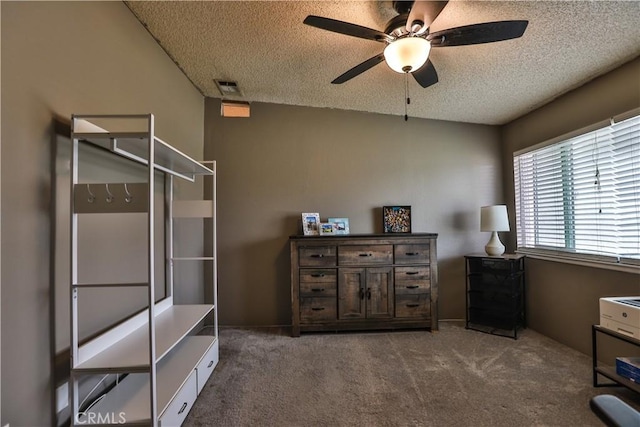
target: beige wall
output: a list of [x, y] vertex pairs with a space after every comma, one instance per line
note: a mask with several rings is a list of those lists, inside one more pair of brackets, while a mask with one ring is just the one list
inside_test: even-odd
[[[598, 298], [605, 296], [640, 295], [640, 275], [540, 260], [528, 259], [527, 264], [527, 303], [529, 326], [541, 333], [587, 354], [591, 353], [590, 325], [599, 323]], [[549, 104], [507, 125], [502, 128], [503, 160], [505, 168], [506, 197], [512, 209], [514, 198], [512, 160], [513, 152], [584, 127], [640, 106], [640, 58], [635, 60], [555, 100]], [[515, 234], [511, 233], [511, 245], [514, 246]]]
[[42, 426], [51, 424], [51, 353], [53, 336], [49, 333], [51, 321], [60, 323], [59, 329], [68, 332], [68, 313], [60, 313], [61, 317], [51, 318], [52, 298], [50, 274], [51, 262], [50, 237], [52, 229], [49, 194], [51, 185], [51, 146], [54, 140], [53, 119], [59, 117], [67, 121], [72, 113], [155, 113], [158, 135], [194, 157], [202, 158], [204, 102], [202, 97], [124, 5], [120, 2], [1, 2], [2, 14], [1, 36], [2, 46], [2, 143], [1, 147], [2, 259], [2, 335], [2, 425], [9, 422], [13, 426]]
[[400, 117], [325, 109], [253, 103], [249, 119], [221, 118], [219, 100], [207, 98], [205, 110], [205, 156], [218, 161], [218, 248], [220, 321], [226, 325], [291, 325], [288, 235], [300, 233], [300, 212], [319, 212], [323, 220], [330, 216], [348, 216], [352, 233], [382, 232], [381, 206], [393, 204], [412, 206], [413, 230], [439, 233], [438, 248], [441, 319], [464, 319], [464, 254], [481, 251], [490, 236], [479, 231], [479, 206], [503, 201], [502, 177], [498, 131], [496, 127], [410, 118], [407, 123]]

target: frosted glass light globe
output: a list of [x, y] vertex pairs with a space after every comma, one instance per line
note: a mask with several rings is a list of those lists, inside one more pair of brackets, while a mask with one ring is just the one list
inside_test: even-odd
[[390, 43], [384, 50], [384, 56], [387, 63], [390, 68], [398, 73], [413, 72], [417, 70], [425, 64], [429, 55], [431, 47], [430, 43], [426, 39], [419, 37], [405, 37]]

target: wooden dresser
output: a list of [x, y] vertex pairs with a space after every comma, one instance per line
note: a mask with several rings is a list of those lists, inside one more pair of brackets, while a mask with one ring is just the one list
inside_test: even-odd
[[404, 328], [427, 328], [433, 331], [438, 329], [437, 302], [438, 298], [436, 245], [437, 233], [413, 233], [409, 234], [369, 234], [334, 236], [290, 236], [292, 316], [292, 336], [299, 336], [300, 332]]

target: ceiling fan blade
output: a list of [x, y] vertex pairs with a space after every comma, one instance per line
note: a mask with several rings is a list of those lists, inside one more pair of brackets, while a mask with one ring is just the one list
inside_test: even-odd
[[449, 1], [415, 0], [410, 11], [406, 26], [407, 31], [411, 31], [411, 26], [413, 22], [417, 20], [422, 21], [424, 27], [429, 27], [432, 23], [442, 11]]
[[434, 66], [430, 60], [426, 60], [428, 61], [420, 68], [412, 74], [416, 81], [424, 88], [428, 87], [438, 82], [438, 76]]
[[330, 83], [335, 84], [341, 84], [355, 77], [373, 67], [378, 64], [384, 60], [384, 55], [385, 54], [381, 53], [371, 58], [352, 68], [335, 79]]
[[427, 40], [431, 42], [432, 47], [439, 47], [469, 45], [495, 42], [500, 41], [518, 38], [522, 36], [528, 24], [527, 20], [511, 20], [509, 21], [503, 21], [475, 24], [453, 28], [432, 33], [427, 36]]
[[311, 26], [330, 31], [347, 35], [380, 42], [383, 42], [389, 38], [387, 34], [377, 30], [342, 21], [332, 19], [313, 15], [308, 15], [303, 22], [303, 23]]

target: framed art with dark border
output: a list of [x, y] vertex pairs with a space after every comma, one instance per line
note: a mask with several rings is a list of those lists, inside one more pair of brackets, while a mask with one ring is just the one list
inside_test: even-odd
[[411, 233], [411, 206], [383, 206], [383, 233]]

